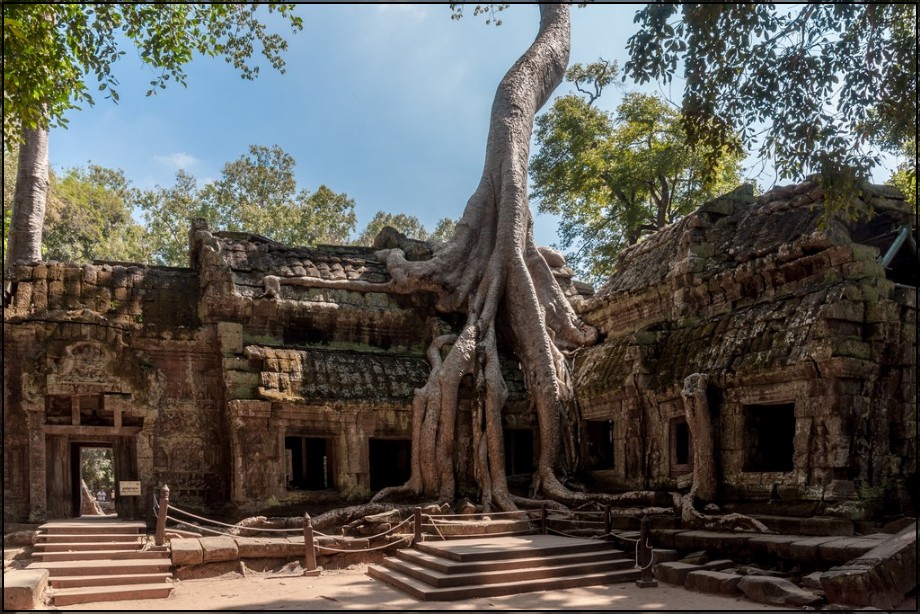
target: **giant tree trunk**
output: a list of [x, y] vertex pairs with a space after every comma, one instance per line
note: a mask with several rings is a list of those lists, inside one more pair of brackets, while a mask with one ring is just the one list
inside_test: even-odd
[[[451, 500], [455, 491], [453, 460], [459, 385], [466, 373], [474, 375], [478, 400], [473, 411], [473, 442], [474, 470], [485, 508], [514, 509], [517, 500], [509, 494], [505, 473], [501, 413], [507, 394], [499, 366], [497, 339], [500, 328], [522, 365], [539, 428], [540, 452], [533, 490], [560, 501], [576, 498], [557, 478], [557, 468], [575, 466], [576, 407], [563, 351], [594, 342], [598, 332], [580, 321], [575, 315], [534, 243], [527, 191], [529, 148], [534, 116], [561, 81], [569, 59], [569, 6], [540, 4], [540, 29], [534, 42], [501, 80], [493, 103], [483, 174], [450, 241], [438, 247], [429, 261], [407, 261], [402, 249], [382, 250], [378, 255], [386, 259], [395, 287], [432, 290], [439, 295], [438, 309], [467, 316], [459, 335], [437, 337], [428, 354], [433, 367], [426, 385], [417, 391], [414, 406], [412, 476], [401, 490]], [[378, 499], [392, 491], [379, 492]]]
[[20, 146], [11, 225], [5, 260], [5, 270], [8, 275], [14, 262], [32, 262], [41, 260], [41, 251], [43, 224], [49, 184], [48, 130], [41, 128], [31, 129], [25, 128], [23, 132], [24, 141]]

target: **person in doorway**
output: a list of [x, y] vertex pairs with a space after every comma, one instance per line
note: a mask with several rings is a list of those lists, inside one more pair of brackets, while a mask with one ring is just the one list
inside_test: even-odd
[[115, 497], [115, 490], [113, 489], [111, 489], [109, 495], [109, 499], [112, 501], [114, 501]]
[[101, 503], [105, 501], [106, 499], [106, 494], [104, 490], [100, 489], [97, 493], [97, 501]]

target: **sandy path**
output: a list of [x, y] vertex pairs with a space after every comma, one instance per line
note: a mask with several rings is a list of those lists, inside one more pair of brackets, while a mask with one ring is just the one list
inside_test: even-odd
[[404, 610], [657, 610], [663, 611], [748, 610], [775, 610], [779, 609], [737, 598], [690, 592], [678, 587], [662, 584], [657, 588], [640, 589], [630, 583], [531, 593], [458, 602], [421, 602], [366, 576], [366, 565], [354, 565], [347, 569], [325, 571], [317, 577], [271, 573], [251, 573], [245, 577], [235, 574], [206, 579], [175, 581], [173, 593], [169, 599], [125, 601], [69, 606], [56, 608], [62, 610], [120, 610], [124, 611], [225, 610]]

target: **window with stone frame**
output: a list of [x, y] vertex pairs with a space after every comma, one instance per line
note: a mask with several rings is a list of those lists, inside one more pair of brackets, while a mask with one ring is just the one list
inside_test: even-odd
[[288, 490], [323, 490], [335, 487], [331, 441], [326, 438], [294, 434], [287, 434], [285, 438], [285, 464], [286, 486]]
[[794, 461], [795, 409], [794, 403], [783, 403], [764, 405], [743, 405], [744, 431], [744, 459], [743, 472], [787, 472], [792, 470]]
[[692, 471], [693, 464], [692, 455], [692, 439], [686, 417], [681, 416], [670, 419], [669, 426], [669, 450], [670, 472], [673, 476], [688, 473]]
[[405, 438], [369, 438], [368, 443], [368, 452], [370, 475], [370, 489], [375, 492], [390, 486], [398, 486], [403, 484], [409, 479], [411, 471], [411, 439]]
[[587, 420], [586, 425], [586, 464], [588, 469], [595, 470], [604, 470], [614, 468], [613, 429], [613, 420]]

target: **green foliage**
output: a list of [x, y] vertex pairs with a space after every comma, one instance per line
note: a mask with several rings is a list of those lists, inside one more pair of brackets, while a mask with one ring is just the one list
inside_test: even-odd
[[111, 448], [82, 448], [80, 456], [80, 467], [81, 477], [88, 487], [95, 498], [96, 491], [100, 489], [107, 493], [115, 487], [113, 454]]
[[[498, 26], [502, 24], [502, 20], [497, 15], [512, 5], [509, 3], [476, 3], [473, 8], [473, 15], [476, 16], [483, 14], [487, 15], [486, 22], [487, 25], [492, 24]], [[455, 20], [461, 19], [464, 14], [465, 3], [457, 2], [451, 2], [449, 5], [451, 12], [451, 18]]]
[[916, 139], [912, 139], [903, 147], [903, 154], [906, 160], [902, 162], [886, 183], [896, 188], [904, 194], [907, 198], [906, 202], [911, 209], [916, 211], [917, 207], [917, 175], [916, 177], [917, 166]]
[[355, 226], [354, 201], [343, 193], [336, 193], [323, 184], [314, 192], [298, 188], [294, 172], [296, 163], [293, 157], [278, 146], [268, 147], [254, 145], [249, 147], [249, 154], [226, 164], [219, 179], [199, 189], [195, 179], [184, 171], [177, 173], [175, 185], [167, 188], [157, 187], [140, 194], [139, 202], [149, 233], [148, 240], [156, 263], [177, 266], [186, 266], [188, 247], [188, 233], [192, 219], [203, 219], [213, 229], [252, 232], [289, 245], [314, 245], [318, 243], [345, 243]]
[[390, 226], [412, 239], [435, 242], [445, 242], [452, 237], [457, 222], [449, 218], [443, 218], [439, 220], [434, 230], [430, 233], [417, 217], [404, 214], [392, 214], [379, 210], [354, 242], [355, 245], [371, 246], [378, 233], [386, 226]]
[[[627, 93], [613, 115], [590, 105], [600, 93], [601, 85], [595, 92], [582, 90], [587, 98], [570, 94], [557, 99], [551, 109], [537, 118], [535, 132], [539, 150], [532, 160], [530, 171], [534, 186], [532, 198], [537, 201], [539, 210], [562, 216], [559, 231], [562, 249], [576, 248], [567, 254], [569, 262], [585, 279], [598, 282], [613, 272], [617, 254], [626, 246], [637, 242], [643, 234], [660, 228], [682, 217], [712, 197], [735, 188], [739, 180], [740, 156], [735, 149], [724, 148], [715, 153], [690, 147], [679, 113], [658, 97], [636, 93]], [[566, 78], [595, 80], [597, 74], [609, 74], [611, 67], [604, 62], [583, 67], [575, 64]]]
[[12, 219], [12, 215], [15, 186], [18, 169], [18, 144], [14, 141], [11, 145], [8, 151], [4, 150], [3, 161], [3, 230], [2, 245], [3, 262], [6, 262], [7, 245]]
[[[4, 3], [3, 11], [4, 103], [4, 140], [7, 148], [14, 142], [20, 125], [49, 127], [66, 125], [65, 112], [82, 104], [94, 104], [90, 80], [96, 81], [98, 91], [113, 101], [118, 102], [117, 80], [112, 71], [113, 65], [126, 52], [119, 48], [125, 38], [136, 47], [139, 57], [153, 72], [148, 96], [165, 87], [170, 80], [186, 85], [184, 67], [196, 53], [225, 59], [239, 70], [243, 78], [253, 79], [260, 68], [249, 63], [257, 45], [272, 67], [283, 72], [284, 62], [281, 55], [287, 48], [287, 42], [277, 33], [270, 33], [257, 17], [259, 4], [139, 4]], [[302, 28], [301, 19], [293, 14], [293, 4], [269, 3], [266, 10], [280, 13], [295, 31]]]
[[73, 262], [86, 262], [96, 259], [142, 262], [150, 259], [145, 247], [143, 228], [135, 223], [131, 215], [135, 192], [121, 170], [113, 170], [90, 164], [87, 168], [71, 168], [61, 178], [52, 173], [50, 190], [45, 212], [43, 240], [43, 259]]
[[428, 235], [427, 240], [434, 242], [446, 242], [453, 236], [456, 226], [456, 221], [450, 218], [443, 218], [438, 221], [433, 231]]
[[176, 181], [173, 186], [165, 188], [159, 186], [141, 192], [138, 197], [138, 205], [143, 213], [147, 234], [147, 241], [151, 254], [152, 262], [163, 265], [174, 266], [188, 266], [189, 234], [192, 219], [202, 219], [211, 227], [218, 227], [220, 223], [219, 216], [215, 210], [205, 205], [200, 198], [196, 179], [181, 169], [176, 175]]
[[[682, 62], [686, 84], [682, 107], [686, 132], [691, 143], [707, 145], [712, 155], [724, 148], [743, 145], [758, 147], [762, 159], [772, 159], [781, 178], [798, 179], [815, 172], [823, 175], [831, 210], [841, 208], [844, 196], [879, 163], [879, 149], [897, 151], [916, 133], [916, 6], [912, 4], [843, 3], [821, 4], [812, 3], [778, 8], [772, 4], [728, 4], [650, 4], [637, 12], [638, 32], [627, 41], [631, 57], [625, 71], [641, 84], [652, 79], [670, 82]], [[735, 134], [742, 136], [736, 146]]]
[[358, 245], [371, 246], [378, 233], [386, 226], [390, 226], [401, 232], [411, 239], [425, 240], [429, 236], [427, 231], [417, 217], [404, 214], [392, 214], [379, 210], [354, 242]]

